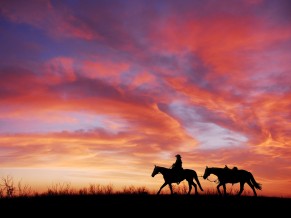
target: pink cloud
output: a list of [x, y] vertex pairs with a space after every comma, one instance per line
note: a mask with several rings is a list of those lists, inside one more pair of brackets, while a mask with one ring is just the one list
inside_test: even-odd
[[22, 3], [15, 1], [7, 1], [3, 2], [1, 6], [3, 15], [10, 20], [17, 23], [23, 23], [31, 25], [35, 27], [43, 30], [48, 33], [52, 36], [58, 38], [74, 37], [83, 39], [87, 40], [91, 40], [100, 37], [92, 31], [86, 24], [77, 18], [65, 7], [61, 8], [57, 8], [52, 5], [51, 1], [47, 0], [35, 1], [37, 0], [30, 0]]
[[52, 84], [57, 84], [67, 82], [72, 82], [76, 80], [76, 75], [75, 70], [73, 65], [75, 61], [71, 58], [63, 57], [57, 57], [47, 61], [44, 65], [44, 71], [43, 73], [48, 76], [45, 76], [47, 81], [51, 81]]

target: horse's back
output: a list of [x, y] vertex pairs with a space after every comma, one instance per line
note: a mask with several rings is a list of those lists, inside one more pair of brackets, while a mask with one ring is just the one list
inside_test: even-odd
[[216, 174], [215, 172], [214, 175], [215, 173], [218, 177], [220, 182], [225, 183], [235, 183], [248, 180], [250, 176], [249, 177], [249, 172], [245, 170], [241, 169], [234, 169], [216, 168], [219, 169]]
[[252, 176], [252, 173], [246, 170], [242, 169], [237, 171], [240, 173], [238, 174], [249, 177], [250, 176]]
[[187, 175], [197, 175], [196, 171], [192, 169], [183, 169], [184, 173]]
[[193, 172], [195, 170], [191, 169], [182, 169], [186, 172]]
[[228, 178], [229, 176], [230, 181], [235, 182], [248, 181], [252, 176], [252, 175], [249, 171], [242, 169], [231, 169], [229, 173], [229, 174]]

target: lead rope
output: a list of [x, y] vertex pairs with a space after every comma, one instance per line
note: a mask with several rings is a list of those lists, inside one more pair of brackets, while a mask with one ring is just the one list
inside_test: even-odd
[[218, 183], [218, 179], [211, 181], [213, 180], [210, 180], [207, 178], [208, 181]]
[[[209, 180], [208, 177], [206, 179], [211, 182], [213, 182], [218, 183], [218, 179], [214, 180]], [[204, 177], [202, 176], [197, 176], [200, 177]]]

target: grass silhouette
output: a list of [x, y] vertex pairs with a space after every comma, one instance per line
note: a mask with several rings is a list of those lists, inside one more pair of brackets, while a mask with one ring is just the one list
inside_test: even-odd
[[179, 215], [179, 216], [192, 214], [192, 215], [204, 213], [205, 217], [214, 216], [219, 216], [228, 217], [241, 216], [245, 214], [249, 217], [255, 213], [261, 215], [276, 214], [276, 216], [285, 214], [290, 210], [291, 202], [291, 198], [262, 197], [244, 196], [237, 197], [232, 195], [225, 197], [218, 196], [217, 194], [191, 195], [171, 194], [164, 194], [160, 195], [134, 192], [130, 193], [126, 191], [125, 193], [120, 192], [108, 194], [101, 193], [91, 194], [61, 194], [59, 193], [54, 195], [48, 194], [29, 196], [2, 198], [0, 200], [0, 208], [1, 212], [12, 216], [17, 215], [21, 212], [21, 216], [39, 216], [40, 214], [48, 216], [62, 215], [71, 216], [78, 214], [84, 216], [112, 215], [141, 217], [148, 216], [166, 216]]

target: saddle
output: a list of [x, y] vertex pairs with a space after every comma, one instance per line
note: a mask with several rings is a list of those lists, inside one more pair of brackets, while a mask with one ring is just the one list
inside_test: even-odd
[[183, 179], [182, 172], [183, 174], [183, 169], [176, 169], [172, 168], [172, 173], [173, 171], [174, 177], [178, 180], [177, 183], [178, 185]]

